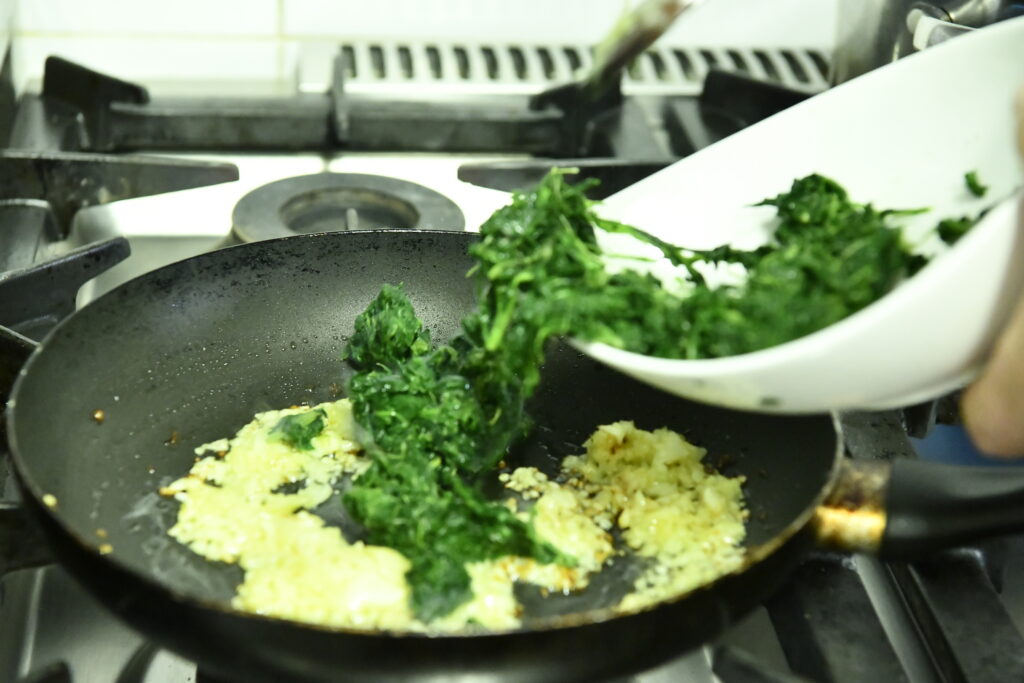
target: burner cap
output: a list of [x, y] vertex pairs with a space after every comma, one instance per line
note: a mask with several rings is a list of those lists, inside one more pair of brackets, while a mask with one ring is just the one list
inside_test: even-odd
[[406, 229], [425, 228], [459, 231], [465, 228], [464, 215], [455, 203], [440, 193], [413, 182], [378, 175], [343, 173], [320, 173], [283, 179], [254, 189], [238, 202], [233, 212], [233, 238], [241, 242], [251, 242], [305, 233], [376, 229]]

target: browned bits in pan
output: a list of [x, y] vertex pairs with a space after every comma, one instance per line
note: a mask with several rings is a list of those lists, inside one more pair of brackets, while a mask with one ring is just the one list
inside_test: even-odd
[[168, 439], [165, 441], [165, 445], [169, 446], [176, 445], [179, 441], [180, 436], [178, 430], [173, 430], [170, 435]]
[[98, 409], [93, 411], [92, 415], [92, 419], [98, 424], [102, 424], [105, 419], [105, 411], [101, 409]]
[[103, 528], [97, 528], [95, 532], [95, 533], [99, 538], [103, 538], [104, 539], [108, 537], [108, 532]]

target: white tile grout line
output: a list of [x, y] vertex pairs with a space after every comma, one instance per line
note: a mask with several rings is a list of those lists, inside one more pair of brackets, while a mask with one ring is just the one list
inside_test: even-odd
[[[148, 40], [157, 39], [193, 42], [223, 41], [228, 42], [279, 42], [283, 45], [291, 41], [304, 41], [317, 42], [354, 40], [362, 43], [377, 42], [409, 42], [422, 43], [431, 41], [423, 37], [397, 38], [393, 35], [369, 34], [356, 36], [343, 33], [322, 34], [302, 33], [289, 34], [282, 30], [272, 33], [240, 34], [156, 33], [105, 31], [78, 32], [72, 31], [17, 31], [13, 34], [18, 38], [47, 39], [95, 39]], [[670, 49], [681, 47], [693, 50], [706, 49], [722, 49], [765, 50], [771, 52], [782, 50], [827, 52], [820, 45], [811, 43], [799, 45], [773, 46], [748, 45], [745, 41], [739, 44], [708, 45], [687, 43], [683, 45], [668, 44], [661, 46]], [[535, 45], [551, 45], [552, 41], [535, 41], [528, 39], [503, 38], [489, 43], [504, 45], [515, 45], [529, 47]], [[467, 42], [465, 38], [442, 37], [439, 42]]]
[[285, 0], [276, 0], [276, 14], [275, 18], [276, 28], [276, 39], [278, 83], [287, 83], [289, 79], [285, 72], [286, 68], [284, 29], [284, 17], [285, 11], [284, 4]]
[[211, 40], [239, 42], [276, 40], [282, 36], [279, 32], [267, 33], [235, 34], [168, 32], [120, 31], [30, 31], [18, 30], [13, 33], [16, 38], [77, 39], [121, 39], [134, 40], [165, 39], [189, 41], [207, 41]]

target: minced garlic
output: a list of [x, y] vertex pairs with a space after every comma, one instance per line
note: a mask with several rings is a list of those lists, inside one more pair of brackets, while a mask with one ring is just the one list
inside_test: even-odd
[[[404, 577], [410, 566], [405, 557], [391, 548], [353, 543], [311, 511], [331, 497], [343, 475], [359, 476], [369, 465], [355, 439], [356, 428], [348, 400], [260, 413], [232, 438], [213, 441], [195, 450], [199, 457], [189, 473], [160, 491], [181, 501], [177, 522], [168, 533], [208, 560], [238, 564], [245, 573], [232, 604], [245, 611], [331, 626], [376, 629], [454, 632], [470, 627], [504, 631], [521, 625], [522, 609], [512, 590], [516, 580], [535, 584], [546, 591], [567, 593], [585, 588], [590, 578], [617, 552], [610, 531], [617, 526], [631, 552], [656, 560], [618, 607], [627, 610], [650, 604], [709, 581], [736, 566], [742, 557], [743, 520], [742, 481], [706, 472], [701, 462], [704, 452], [669, 430], [645, 432], [626, 421], [600, 427], [586, 443], [586, 454], [565, 458], [560, 482], [553, 481], [537, 469], [524, 467], [500, 475], [504, 485], [521, 498], [504, 501], [543, 538], [575, 560], [575, 566], [544, 565], [530, 558], [506, 557], [467, 565], [474, 598], [430, 625], [417, 622], [410, 607], [410, 589]], [[311, 440], [311, 450], [298, 449], [269, 434], [283, 417], [316, 408], [325, 414], [324, 430]]]

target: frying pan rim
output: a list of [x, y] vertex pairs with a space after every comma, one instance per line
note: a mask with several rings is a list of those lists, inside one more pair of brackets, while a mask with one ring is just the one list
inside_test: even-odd
[[[211, 610], [229, 616], [342, 635], [383, 638], [424, 638], [433, 640], [487, 638], [527, 633], [534, 634], [597, 624], [668, 608], [698, 592], [710, 590], [727, 579], [740, 575], [767, 559], [810, 523], [817, 509], [833, 489], [844, 450], [844, 437], [838, 413], [831, 412], [835, 442], [832, 464], [821, 488], [800, 513], [768, 541], [745, 549], [742, 563], [714, 580], [647, 606], [623, 611], [610, 607], [530, 619], [529, 625], [510, 629], [469, 630], [453, 633], [424, 631], [354, 628], [311, 623], [288, 618], [257, 614], [238, 609], [225, 602], [196, 597], [171, 587], [118, 558], [116, 554], [100, 551], [104, 544], [90, 541], [76, 532], [60, 513], [59, 500], [52, 506], [44, 502], [48, 493], [35, 481], [18, 445], [17, 400], [23, 383], [40, 356], [45, 353], [50, 341], [89, 310], [91, 303], [59, 322], [37, 345], [21, 368], [12, 388], [5, 412], [9, 448], [14, 473], [22, 491], [28, 492], [36, 509], [48, 518], [50, 529], [59, 530], [60, 534], [102, 563], [108, 563], [175, 602], [203, 610]], [[342, 235], [451, 236], [443, 239], [459, 239], [469, 242], [478, 238], [478, 233], [430, 229], [375, 229], [300, 234], [226, 247], [176, 261], [127, 281], [94, 301], [99, 302], [130, 286], [134, 287], [184, 263], [210, 258], [238, 249], [266, 249], [276, 244], [292, 240], [346, 239]]]

